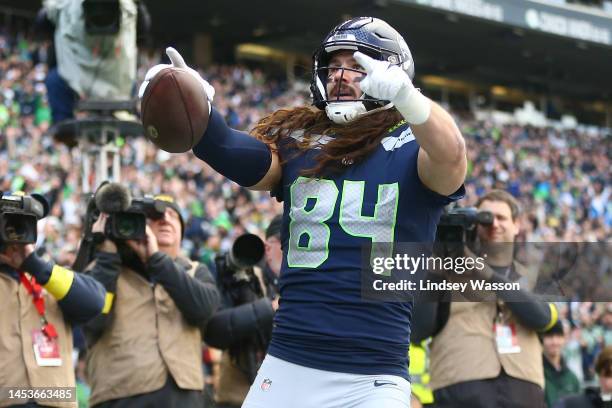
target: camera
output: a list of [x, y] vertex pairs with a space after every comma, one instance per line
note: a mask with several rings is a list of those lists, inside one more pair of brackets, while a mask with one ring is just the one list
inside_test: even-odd
[[473, 207], [456, 207], [443, 214], [440, 219], [437, 228], [434, 247], [436, 253], [440, 256], [463, 256], [463, 246], [472, 244], [476, 241], [477, 235], [477, 225], [489, 226], [493, 224], [493, 214], [488, 211], [480, 211]]
[[88, 35], [114, 35], [118, 33], [120, 29], [121, 19], [121, 12], [119, 0], [84, 0], [82, 4], [85, 30]]
[[140, 240], [146, 238], [146, 218], [158, 219], [164, 216], [166, 206], [164, 202], [148, 197], [133, 199], [126, 187], [118, 183], [105, 182], [98, 188], [88, 206], [87, 216], [88, 220], [87, 225], [92, 225], [98, 218], [101, 212], [109, 214], [105, 227], [104, 234], [106, 238], [117, 241], [132, 240]]
[[152, 198], [146, 197], [145, 198], [133, 199], [129, 207], [124, 211], [115, 212], [110, 214], [105, 226], [105, 236], [112, 240], [143, 240], [146, 236], [146, 218], [159, 219], [163, 217], [165, 212], [165, 206]]
[[234, 242], [230, 250], [224, 253], [218, 254], [215, 258], [215, 263], [218, 279], [222, 291], [230, 295], [235, 306], [254, 301], [264, 296], [259, 280], [253, 272], [253, 267], [263, 259], [265, 248], [263, 241], [257, 236], [253, 234], [246, 233], [238, 237]]
[[[88, 202], [84, 223], [84, 236], [78, 251], [77, 257], [72, 267], [76, 270], [83, 270], [91, 261], [94, 257], [96, 245], [107, 239], [114, 241], [117, 245], [127, 240], [142, 240], [146, 238], [147, 218], [154, 219], [159, 219], [164, 216], [167, 204], [163, 201], [148, 197], [132, 199], [131, 195], [127, 188], [119, 183], [107, 181], [101, 184]], [[100, 213], [110, 214], [105, 223], [104, 232], [92, 232], [93, 225], [100, 218]]]
[[488, 226], [493, 225], [493, 214], [488, 211], [479, 211], [473, 207], [468, 207], [464, 208], [454, 208], [442, 215], [437, 227], [436, 242], [461, 243], [473, 242], [476, 237], [476, 228], [478, 224]]
[[38, 219], [42, 218], [48, 213], [48, 205], [44, 197], [36, 194], [30, 196], [24, 195], [4, 195], [0, 194], [0, 245], [9, 244], [22, 244], [35, 243], [37, 239], [37, 223]]

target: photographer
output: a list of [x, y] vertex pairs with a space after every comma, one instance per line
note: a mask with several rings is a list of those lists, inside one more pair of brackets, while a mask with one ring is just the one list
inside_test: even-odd
[[[434, 335], [431, 345], [431, 384], [434, 391], [435, 406], [441, 408], [461, 407], [482, 408], [533, 408], [544, 407], [542, 347], [537, 335], [553, 326], [557, 320], [557, 311], [554, 305], [539, 301], [524, 288], [509, 295], [505, 290], [483, 294], [493, 296], [491, 301], [470, 302], [462, 301], [441, 302], [415, 309], [415, 329], [412, 340], [416, 341]], [[480, 198], [477, 204], [478, 210], [490, 212], [493, 217], [491, 225], [477, 225], [477, 237], [482, 248], [490, 249], [484, 269], [470, 277], [498, 283], [514, 282], [531, 278], [525, 266], [513, 260], [514, 241], [519, 232], [519, 207], [517, 201], [505, 191], [493, 190]], [[464, 257], [476, 257], [469, 248], [465, 247]]]
[[72, 358], [72, 325], [84, 323], [100, 313], [104, 304], [104, 288], [93, 279], [42, 259], [36, 252], [33, 244], [36, 240], [36, 221], [46, 215], [48, 208], [43, 196], [0, 195], [0, 291], [2, 306], [0, 321], [0, 359], [3, 365], [0, 376], [0, 407], [15, 405], [73, 407], [77, 405], [74, 388], [64, 401], [31, 398], [27, 395], [11, 395], [7, 387], [12, 387], [14, 391], [45, 387], [75, 387], [75, 377]]
[[278, 280], [282, 259], [282, 254], [280, 237], [282, 222], [282, 216], [276, 216], [266, 230], [265, 250], [262, 245], [257, 251], [252, 248], [262, 244], [258, 238], [247, 242], [245, 238], [253, 235], [244, 235], [235, 241], [233, 251], [246, 254], [247, 250], [240, 250], [242, 241], [255, 253], [262, 251], [253, 257], [254, 265], [264, 252], [266, 263], [260, 277], [256, 275], [256, 268], [250, 266], [247, 271], [231, 270], [225, 262], [219, 262], [225, 256], [217, 257], [218, 271], [218, 283], [222, 289], [223, 300], [222, 307], [209, 321], [205, 334], [205, 342], [214, 347], [224, 350], [221, 358], [220, 375], [216, 393], [217, 408], [232, 408], [241, 406], [264, 356], [271, 336], [273, 316], [278, 306]]
[[[201, 407], [203, 403], [203, 378], [200, 329], [218, 306], [219, 294], [211, 274], [204, 265], [191, 261], [179, 255], [183, 229], [183, 220], [178, 207], [170, 196], [155, 196], [154, 209], [144, 210], [147, 215], [146, 236], [143, 240], [110, 238], [110, 229], [119, 214], [108, 215], [102, 212], [92, 228], [94, 236], [99, 237], [93, 263], [86, 271], [103, 284], [109, 293], [102, 316], [85, 326], [90, 348], [87, 361], [88, 378], [91, 385], [90, 405], [100, 407]], [[101, 209], [112, 207], [113, 195], [112, 189], [118, 189], [117, 185], [109, 184], [104, 191], [101, 187], [96, 194], [97, 207]]]

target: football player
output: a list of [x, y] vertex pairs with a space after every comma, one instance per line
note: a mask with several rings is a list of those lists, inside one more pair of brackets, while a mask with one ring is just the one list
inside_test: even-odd
[[[220, 113], [213, 108], [207, 130], [193, 150], [195, 155], [238, 184], [257, 190], [267, 190], [284, 203], [282, 234], [283, 259], [280, 282], [280, 303], [270, 348], [242, 407], [408, 407], [410, 398], [407, 353], [410, 335], [412, 302], [365, 302], [361, 297], [362, 247], [381, 248], [376, 244], [394, 242], [433, 242], [438, 218], [445, 205], [462, 197], [466, 165], [465, 142], [453, 119], [445, 110], [425, 96], [413, 85], [414, 65], [410, 50], [401, 35], [387, 23], [377, 18], [361, 17], [344, 22], [333, 29], [314, 53], [311, 89], [314, 107], [308, 106], [279, 110], [262, 119], [249, 134], [229, 129]], [[188, 68], [177, 51], [169, 48], [168, 54], [174, 66]], [[141, 96], [147, 83], [161, 67], [152, 67], [141, 89]], [[198, 76], [212, 102], [211, 86]]]

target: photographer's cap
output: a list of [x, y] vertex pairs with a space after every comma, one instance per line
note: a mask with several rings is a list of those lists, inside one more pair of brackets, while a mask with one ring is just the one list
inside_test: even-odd
[[179, 207], [175, 201], [173, 196], [166, 194], [160, 194], [153, 197], [155, 201], [162, 202], [164, 206], [172, 208], [178, 215], [181, 225], [181, 238], [183, 238], [185, 230], [185, 225], [183, 217], [181, 211]]

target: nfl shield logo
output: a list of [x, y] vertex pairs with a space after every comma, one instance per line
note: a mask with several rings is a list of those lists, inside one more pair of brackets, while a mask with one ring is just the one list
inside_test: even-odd
[[266, 378], [267, 379], [264, 379], [261, 385], [261, 389], [264, 391], [268, 391], [271, 386], [272, 382], [270, 379]]

